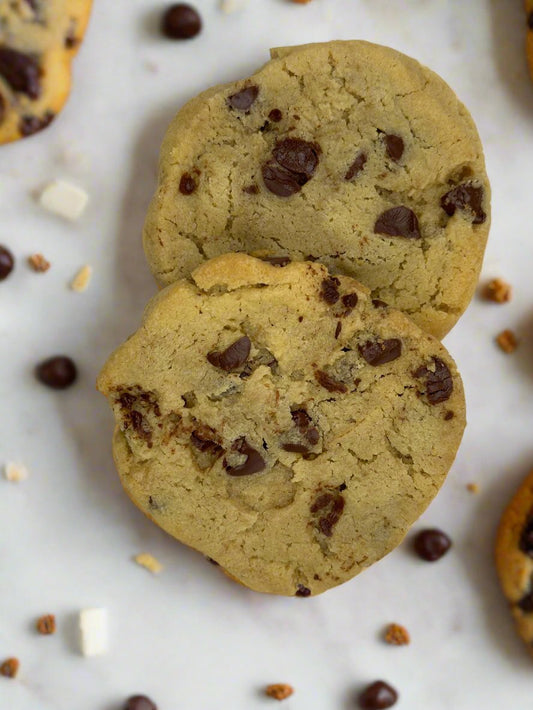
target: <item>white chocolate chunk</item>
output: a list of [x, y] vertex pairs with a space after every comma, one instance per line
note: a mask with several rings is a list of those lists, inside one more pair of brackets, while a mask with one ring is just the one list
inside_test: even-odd
[[88, 193], [84, 190], [68, 182], [61, 180], [55, 180], [45, 187], [40, 196], [39, 203], [43, 208], [68, 220], [75, 221], [81, 217], [88, 203], [89, 199]]
[[89, 608], [81, 611], [79, 615], [80, 645], [82, 654], [87, 657], [95, 656], [105, 654], [108, 648], [108, 635], [107, 612], [106, 608]]

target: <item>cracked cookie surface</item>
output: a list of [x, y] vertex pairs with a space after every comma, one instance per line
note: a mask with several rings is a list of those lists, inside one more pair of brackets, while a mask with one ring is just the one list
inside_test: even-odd
[[191, 279], [179, 281], [160, 292], [147, 307], [141, 328], [112, 355], [99, 376], [98, 387], [108, 398], [115, 415], [114, 457], [124, 487], [136, 505], [166, 531], [219, 563], [234, 578], [256, 591], [303, 596], [320, 593], [349, 579], [393, 549], [436, 494], [454, 459], [466, 421], [462, 381], [446, 349], [402, 314], [372, 299], [368, 289], [347, 276], [332, 277], [322, 264], [275, 259], [263, 261], [243, 254], [229, 254], [210, 260], [194, 271]]
[[249, 79], [211, 89], [185, 105], [171, 124], [161, 149], [159, 185], [151, 205], [144, 230], [145, 252], [157, 281], [163, 286], [187, 275], [204, 260], [225, 252], [288, 253], [295, 259], [317, 258], [335, 273], [351, 275], [370, 287], [374, 296], [409, 314], [416, 323], [441, 338], [455, 323], [469, 303], [477, 283], [489, 228], [490, 192], [480, 140], [468, 111], [442, 79], [414, 60], [391, 49], [360, 41], [336, 42], [272, 50], [272, 60]]
[[36, 133], [50, 125], [65, 103], [70, 90], [71, 62], [81, 43], [89, 18], [92, 0], [0, 0], [0, 144], [10, 142]]

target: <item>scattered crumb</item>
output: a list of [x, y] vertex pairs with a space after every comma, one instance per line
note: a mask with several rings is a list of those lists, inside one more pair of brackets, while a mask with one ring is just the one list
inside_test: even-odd
[[38, 273], [43, 273], [47, 271], [50, 267], [50, 263], [43, 255], [39, 253], [35, 253], [28, 257], [28, 263], [30, 267], [34, 271]]
[[242, 9], [247, 5], [249, 0], [220, 0], [219, 6], [223, 13], [229, 14]]
[[70, 285], [71, 290], [80, 293], [86, 291], [90, 283], [92, 276], [92, 267], [89, 265], [85, 265], [80, 268], [71, 282]]
[[0, 666], [0, 675], [9, 678], [15, 678], [19, 672], [20, 664], [19, 659], [12, 657], [5, 660]]
[[502, 332], [496, 337], [496, 341], [499, 346], [505, 353], [510, 354], [514, 352], [518, 346], [518, 342], [516, 337], [512, 330], [507, 329]]
[[14, 462], [8, 462], [4, 468], [4, 474], [6, 479], [11, 482], [17, 483], [26, 480], [28, 477], [29, 473], [26, 467], [22, 464]]
[[287, 684], [282, 683], [278, 684], [273, 684], [266, 687], [265, 694], [270, 697], [279, 701], [283, 700], [291, 696], [294, 692], [293, 688]]
[[68, 182], [60, 180], [55, 180], [47, 185], [40, 195], [39, 202], [42, 207], [47, 210], [70, 221], [75, 221], [80, 218], [84, 211], [89, 200], [88, 192]]
[[103, 608], [89, 608], [81, 611], [79, 615], [80, 645], [82, 654], [87, 657], [101, 655], [107, 652], [108, 642], [107, 615], [107, 610]]
[[395, 623], [391, 623], [385, 628], [384, 639], [387, 644], [397, 646], [402, 646], [410, 644], [410, 634], [404, 626]]
[[512, 297], [512, 289], [511, 285], [500, 278], [496, 278], [488, 283], [485, 288], [483, 294], [486, 299], [500, 304], [505, 303], [510, 301]]
[[142, 553], [134, 556], [134, 561], [139, 565], [145, 568], [154, 574], [160, 573], [163, 569], [163, 565], [154, 557], [148, 553]]
[[475, 483], [467, 483], [466, 487], [468, 491], [474, 494], [478, 494], [480, 490], [479, 484]]
[[36, 623], [36, 628], [39, 633], [43, 635], [51, 635], [55, 633], [56, 629], [56, 623], [55, 616], [51, 614], [41, 616]]

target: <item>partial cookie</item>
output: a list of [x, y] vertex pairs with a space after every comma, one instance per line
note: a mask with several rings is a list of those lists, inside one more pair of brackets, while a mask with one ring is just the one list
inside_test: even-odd
[[533, 0], [525, 0], [525, 4], [527, 24], [526, 51], [527, 58], [529, 66], [530, 74], [533, 79]]
[[465, 405], [461, 380], [452, 359], [442, 345], [400, 313], [372, 300], [367, 289], [349, 277], [331, 277], [321, 263], [290, 263], [286, 257], [264, 262], [239, 253], [217, 257], [197, 269], [190, 280], [182, 280], [162, 291], [147, 308], [142, 327], [112, 355], [99, 377], [98, 388], [108, 397], [116, 418], [114, 457], [123, 485], [137, 506], [170, 534], [218, 562], [234, 578], [256, 591], [299, 596], [318, 594], [353, 577], [396, 546], [439, 489], [455, 457], [465, 423]]
[[91, 0], [0, 0], [0, 145], [36, 133], [49, 125], [64, 105], [70, 90], [71, 61], [79, 47], [89, 19]]
[[508, 601], [520, 635], [526, 643], [530, 652], [533, 652], [533, 488], [533, 470], [519, 488], [503, 514], [498, 531], [495, 552], [497, 569], [503, 591]]
[[477, 283], [489, 228], [490, 192], [480, 140], [471, 116], [449, 87], [437, 75], [410, 58], [391, 49], [355, 40], [272, 50], [272, 60], [248, 80], [214, 88], [189, 102], [173, 120], [162, 146], [159, 185], [145, 224], [144, 247], [153, 272], [162, 286], [186, 276], [204, 260], [224, 252], [289, 253], [294, 259], [318, 258], [333, 272], [354, 276], [371, 288], [373, 296], [409, 314], [422, 327], [440, 338], [452, 327], [468, 305]]

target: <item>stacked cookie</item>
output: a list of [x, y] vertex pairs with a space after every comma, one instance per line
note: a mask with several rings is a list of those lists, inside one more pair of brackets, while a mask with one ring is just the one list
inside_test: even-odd
[[248, 80], [210, 89], [184, 107], [171, 125], [162, 148], [160, 180], [145, 227], [145, 248], [152, 271], [164, 289], [148, 306], [141, 329], [110, 357], [97, 384], [110, 401], [117, 421], [114, 443], [115, 459], [124, 487], [138, 506], [168, 532], [217, 561], [234, 578], [257, 591], [304, 596], [320, 593], [350, 578], [395, 547], [439, 489], [455, 457], [466, 421], [462, 382], [451, 357], [438, 340], [457, 322], [475, 290], [488, 232], [489, 190], [479, 138], [468, 112], [442, 80], [413, 60], [387, 48], [356, 41], [312, 45], [272, 51], [272, 60]]

